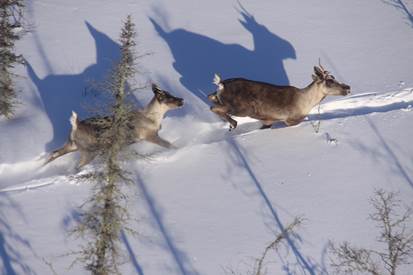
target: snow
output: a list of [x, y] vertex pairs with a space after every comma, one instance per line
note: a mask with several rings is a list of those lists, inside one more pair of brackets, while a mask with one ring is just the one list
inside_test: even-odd
[[[90, 194], [91, 184], [76, 184], [71, 176], [88, 172], [100, 165], [96, 161], [79, 172], [74, 169], [79, 157], [77, 153], [66, 155], [43, 167], [46, 155], [63, 144], [69, 134], [71, 110], [76, 111], [82, 119], [88, 115], [82, 104], [90, 102], [94, 93], [88, 93], [91, 80], [100, 80], [119, 53], [117, 39], [123, 19], [130, 13], [137, 27], [138, 52], [151, 53], [139, 62], [145, 74], [136, 79], [137, 83], [152, 82], [186, 100], [184, 108], [168, 113], [162, 124], [161, 136], [176, 145], [179, 149], [168, 150], [143, 142], [132, 147], [150, 156], [149, 160], [131, 160], [124, 163], [132, 172], [136, 181], [129, 191], [129, 210], [138, 221], [133, 227], [140, 234], [135, 237], [124, 231], [122, 237], [122, 248], [132, 261], [122, 265], [122, 274], [223, 274], [230, 269], [245, 275], [253, 267], [254, 261], [279, 232], [299, 215], [306, 220], [286, 246], [289, 251], [269, 252], [268, 274], [333, 274], [326, 249], [328, 242], [350, 241], [361, 246], [380, 248], [375, 239], [377, 228], [367, 219], [372, 210], [369, 199], [377, 188], [398, 192], [403, 204], [412, 205], [413, 179], [412, 113], [413, 99], [413, 21], [411, 16], [413, 1], [348, 0], [272, 1], [146, 1], [142, 0], [102, 1], [61, 1], [39, 0], [27, 2], [27, 18], [34, 29], [18, 43], [16, 50], [25, 55], [29, 66], [16, 68], [21, 103], [13, 120], [0, 119], [0, 266], [2, 274], [53, 274], [45, 262], [50, 262], [59, 274], [87, 274], [79, 265], [67, 270], [74, 256], [61, 256], [79, 247], [82, 242], [68, 236], [69, 229], [76, 221], [76, 210]], [[217, 88], [212, 82], [215, 72], [224, 78], [240, 76], [257, 80], [303, 87], [310, 82], [313, 67], [320, 59], [323, 66], [337, 78], [352, 87], [352, 96], [326, 98], [319, 111], [315, 107], [307, 120], [294, 127], [279, 126], [259, 131], [260, 123], [248, 118], [237, 118], [240, 127], [229, 133], [228, 126], [210, 111], [205, 95]], [[147, 89], [135, 93], [141, 107], [150, 100], [152, 93]], [[410, 275], [411, 266], [400, 267], [399, 274]], [[320, 121], [320, 131], [316, 134], [313, 125]]]

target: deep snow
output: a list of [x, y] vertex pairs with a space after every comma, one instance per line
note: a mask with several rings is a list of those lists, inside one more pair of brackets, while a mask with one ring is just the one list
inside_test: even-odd
[[[412, 1], [349, 0], [273, 1], [205, 1], [61, 1], [28, 1], [27, 17], [34, 29], [17, 44], [17, 50], [25, 55], [29, 66], [18, 68], [21, 104], [13, 120], [0, 119], [0, 267], [3, 274], [52, 274], [43, 259], [52, 263], [59, 274], [85, 274], [79, 265], [67, 271], [73, 257], [59, 257], [82, 243], [67, 236], [68, 229], [76, 220], [76, 208], [88, 197], [91, 185], [74, 183], [71, 179], [78, 154], [69, 154], [44, 167], [40, 167], [45, 155], [63, 143], [68, 135], [70, 110], [76, 110], [83, 118], [88, 114], [82, 107], [94, 94], [89, 93], [90, 79], [100, 80], [119, 53], [117, 41], [122, 19], [131, 13], [138, 29], [138, 52], [151, 54], [139, 62], [145, 73], [136, 82], [154, 81], [177, 96], [185, 98], [185, 108], [167, 114], [160, 135], [175, 143], [179, 149], [167, 150], [145, 143], [134, 145], [137, 150], [153, 155], [150, 159], [125, 162], [134, 175], [135, 185], [130, 187], [130, 210], [138, 221], [133, 227], [141, 234], [137, 237], [122, 233], [123, 250], [132, 260], [122, 267], [123, 274], [224, 274], [229, 268], [245, 275], [275, 236], [297, 216], [303, 216], [306, 220], [286, 246], [289, 253], [270, 253], [269, 274], [333, 274], [326, 249], [328, 242], [347, 240], [360, 245], [378, 248], [375, 238], [377, 230], [367, 218], [372, 209], [368, 200], [378, 188], [399, 192], [403, 204], [412, 205], [413, 181], [412, 111], [413, 101], [413, 38]], [[258, 80], [303, 87], [309, 83], [313, 67], [319, 60], [341, 81], [351, 85], [353, 94], [345, 98], [329, 98], [322, 104], [320, 115], [315, 108], [306, 121], [295, 127], [275, 127], [269, 130], [255, 131], [261, 124], [242, 117], [238, 130], [229, 133], [225, 124], [209, 111], [205, 95], [213, 89], [212, 78], [216, 71], [224, 77], [241, 76]], [[152, 97], [148, 89], [135, 94], [141, 106]], [[86, 173], [100, 164], [94, 163], [79, 173]], [[312, 123], [321, 122], [319, 133], [315, 133]], [[399, 273], [409, 275], [410, 267], [404, 267]]]

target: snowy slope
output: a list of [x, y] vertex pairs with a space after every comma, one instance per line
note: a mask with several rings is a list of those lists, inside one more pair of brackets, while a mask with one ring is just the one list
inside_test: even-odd
[[[123, 249], [132, 260], [123, 266], [122, 274], [222, 274], [231, 269], [242, 274], [253, 268], [254, 260], [284, 227], [298, 215], [306, 218], [297, 235], [286, 247], [289, 253], [273, 253], [267, 266], [269, 274], [332, 274], [326, 249], [328, 241], [348, 241], [378, 249], [375, 237], [376, 227], [366, 219], [372, 210], [368, 200], [377, 188], [399, 192], [402, 202], [412, 206], [413, 180], [412, 112], [413, 100], [413, 22], [402, 6], [378, 0], [354, 1], [241, 1], [171, 1], [62, 1], [40, 0], [28, 2], [28, 18], [34, 31], [25, 36], [17, 48], [28, 60], [28, 68], [18, 68], [21, 104], [15, 118], [9, 121], [0, 118], [0, 274], [52, 274], [43, 259], [52, 263], [59, 274], [86, 274], [79, 265], [67, 271], [73, 257], [61, 257], [82, 242], [68, 237], [67, 232], [76, 219], [76, 209], [88, 196], [91, 186], [75, 184], [71, 179], [78, 154], [68, 154], [45, 167], [41, 167], [45, 155], [63, 143], [68, 133], [70, 110], [77, 110], [84, 118], [87, 114], [82, 105], [91, 99], [88, 87], [91, 79], [101, 79], [119, 53], [116, 42], [122, 19], [131, 13], [138, 30], [138, 51], [152, 53], [140, 62], [145, 74], [136, 82], [153, 81], [186, 101], [185, 108], [169, 113], [164, 122], [160, 135], [178, 145], [177, 150], [167, 150], [145, 143], [134, 145], [138, 150], [152, 155], [151, 160], [138, 160], [125, 163], [135, 176], [135, 185], [130, 187], [130, 210], [139, 222], [134, 228], [141, 234], [137, 237], [123, 234]], [[327, 98], [319, 115], [316, 109], [298, 126], [255, 131], [261, 124], [243, 117], [236, 131], [229, 133], [226, 125], [210, 112], [204, 95], [214, 89], [212, 82], [213, 73], [218, 72], [224, 77], [240, 76], [271, 82], [304, 86], [309, 83], [313, 67], [319, 60], [340, 80], [352, 86], [352, 96], [344, 98]], [[145, 105], [152, 93], [146, 90], [135, 94], [140, 105]], [[320, 120], [320, 131], [316, 134], [312, 125]], [[412, 10], [413, 2], [404, 0], [405, 8]], [[85, 173], [99, 165], [94, 163], [79, 173]], [[406, 267], [399, 272], [408, 275], [410, 269]]]

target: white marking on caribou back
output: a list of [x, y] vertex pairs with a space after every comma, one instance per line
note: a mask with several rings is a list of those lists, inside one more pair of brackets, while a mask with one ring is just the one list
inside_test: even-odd
[[221, 94], [224, 90], [224, 86], [221, 81], [221, 77], [217, 74], [215, 72], [214, 76], [213, 83], [218, 86], [217, 89], [216, 94], [215, 96], [218, 102], [222, 103], [220, 98]]
[[72, 111], [72, 115], [69, 120], [72, 126], [72, 131], [71, 129], [70, 137], [73, 142], [74, 138], [74, 134], [78, 127], [78, 117], [76, 112]]
[[72, 111], [72, 116], [70, 118], [70, 122], [72, 126], [72, 130], [76, 130], [77, 128], [77, 117], [78, 117], [76, 112]]
[[217, 91], [219, 92], [223, 90], [224, 88], [224, 87], [221, 81], [221, 77], [217, 74], [214, 74], [214, 76], [213, 83], [218, 86], [218, 87]]

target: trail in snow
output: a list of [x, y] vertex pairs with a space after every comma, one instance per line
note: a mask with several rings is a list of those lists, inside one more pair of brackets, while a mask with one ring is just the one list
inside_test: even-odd
[[[365, 115], [378, 112], [386, 112], [399, 110], [404, 111], [411, 111], [413, 108], [413, 87], [399, 91], [382, 94], [359, 94], [341, 99], [322, 104], [318, 114], [318, 108], [314, 108], [308, 117], [307, 121], [324, 120]], [[65, 155], [66, 161], [61, 159], [43, 167], [45, 154], [41, 156], [31, 160], [15, 163], [6, 163], [0, 164], [0, 193], [5, 192], [19, 191], [43, 187], [58, 182], [55, 177], [71, 174], [76, 162], [74, 154]], [[239, 123], [239, 127], [230, 133], [227, 128], [228, 124], [221, 122], [212, 123], [200, 122], [193, 122], [198, 124], [194, 126], [198, 131], [188, 131], [176, 140], [179, 150], [185, 149], [186, 152], [190, 147], [202, 144], [212, 144], [233, 137], [248, 135], [266, 131], [256, 130], [261, 126], [259, 121], [249, 118], [235, 118]], [[145, 149], [149, 148], [150, 159], [155, 162], [170, 158], [174, 156], [179, 157], [176, 150], [169, 151], [155, 146], [146, 144], [142, 146], [138, 145], [138, 149]], [[180, 132], [182, 126], [176, 125], [173, 131]], [[70, 165], [66, 164], [69, 162], [73, 163]]]
[[66, 160], [65, 162], [57, 162], [52, 165], [43, 166], [46, 159], [46, 155], [45, 153], [30, 160], [14, 163], [4, 163], [0, 164], [0, 192], [18, 191], [21, 190], [37, 188], [42, 186], [52, 184], [50, 183], [46, 183], [57, 176], [62, 175], [67, 175], [74, 171], [74, 165], [67, 165], [67, 159], [73, 159], [74, 156], [69, 155], [65, 156]]
[[[398, 110], [411, 111], [413, 104], [413, 88], [409, 88], [399, 91], [382, 94], [358, 94], [338, 100], [326, 103], [321, 105], [321, 115], [320, 119], [325, 120], [353, 116], [366, 115], [371, 113], [384, 112]], [[316, 108], [314, 108], [309, 116], [309, 120], [313, 120], [314, 116], [317, 112]]]

